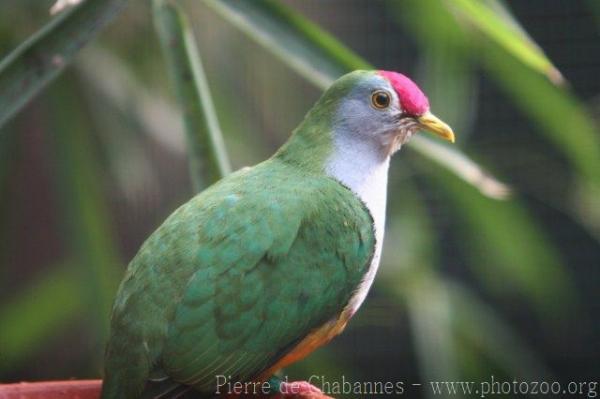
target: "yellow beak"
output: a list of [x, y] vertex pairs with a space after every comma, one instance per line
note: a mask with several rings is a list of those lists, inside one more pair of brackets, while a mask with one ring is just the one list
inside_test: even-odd
[[416, 118], [420, 126], [423, 130], [428, 131], [437, 135], [444, 139], [453, 143], [455, 142], [455, 136], [453, 131], [450, 126], [449, 126], [430, 112], [426, 112], [426, 113]]

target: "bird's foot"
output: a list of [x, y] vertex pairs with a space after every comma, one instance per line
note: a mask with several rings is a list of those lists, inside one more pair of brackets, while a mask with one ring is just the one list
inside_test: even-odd
[[282, 382], [280, 385], [279, 392], [285, 397], [304, 396], [319, 395], [323, 392], [318, 388], [306, 381], [295, 381], [293, 382]]
[[272, 398], [275, 399], [307, 398], [325, 397], [320, 389], [306, 381], [296, 381], [290, 382], [286, 380], [283, 381], [274, 375], [269, 381], [271, 387], [274, 387], [273, 392], [277, 394]]

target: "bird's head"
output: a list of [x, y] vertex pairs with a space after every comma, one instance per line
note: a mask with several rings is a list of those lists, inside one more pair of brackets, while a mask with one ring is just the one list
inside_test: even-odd
[[332, 142], [343, 151], [353, 148], [357, 151], [373, 152], [380, 156], [388, 157], [399, 149], [418, 129], [431, 132], [450, 142], [454, 142], [454, 133], [449, 126], [431, 113], [428, 99], [422, 91], [411, 79], [400, 73], [387, 71], [364, 71], [358, 70], [345, 75], [335, 81], [319, 100], [307, 115], [289, 144], [297, 144], [305, 156], [311, 153], [330, 152]]
[[411, 79], [400, 73], [387, 71], [355, 71], [339, 79], [330, 89], [335, 92], [338, 85], [345, 89], [345, 95], [341, 96], [333, 120], [334, 131], [339, 134], [352, 135], [355, 140], [363, 140], [374, 141], [382, 146], [390, 155], [396, 151], [418, 130], [425, 130], [436, 134], [446, 140], [454, 142], [454, 133], [449, 126], [431, 113], [428, 99], [422, 91]]

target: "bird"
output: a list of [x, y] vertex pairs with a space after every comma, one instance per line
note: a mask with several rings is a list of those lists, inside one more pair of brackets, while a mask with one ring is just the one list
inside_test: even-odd
[[267, 160], [227, 175], [175, 210], [146, 240], [128, 266], [113, 305], [107, 346], [101, 399], [179, 398], [192, 393], [200, 398], [217, 396], [225, 383], [267, 382], [270, 394], [296, 388], [299, 394], [319, 389], [306, 382], [290, 383], [277, 376], [277, 371], [301, 359], [342, 332], [367, 295], [379, 265], [384, 235], [388, 173], [391, 157], [419, 130], [428, 131], [454, 143], [454, 131], [431, 112], [428, 98], [412, 79], [398, 72], [378, 70], [356, 70], [336, 79], [317, 101], [285, 143]]

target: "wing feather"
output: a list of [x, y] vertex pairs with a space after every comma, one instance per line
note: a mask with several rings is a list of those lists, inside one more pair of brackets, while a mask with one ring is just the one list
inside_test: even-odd
[[[241, 381], [254, 378], [283, 356], [312, 331], [338, 315], [348, 301], [369, 263], [372, 249], [365, 248], [365, 239], [373, 241], [370, 218], [357, 200], [347, 195], [342, 187], [333, 188], [333, 196], [324, 187], [316, 190], [313, 186], [311, 195], [296, 193], [270, 193], [265, 197], [252, 195], [249, 202], [241, 194], [238, 212], [262, 216], [251, 223], [236, 228], [236, 237], [225, 237], [212, 251], [215, 255], [203, 254], [206, 262], [220, 262], [218, 274], [210, 274], [200, 268], [191, 278], [171, 323], [163, 354], [163, 367], [174, 379], [192, 385], [198, 390], [210, 392], [215, 390], [216, 375], [225, 375]], [[309, 198], [308, 203], [319, 202], [319, 209], [307, 205], [298, 199]]]
[[121, 286], [113, 309], [111, 338], [108, 346], [105, 385], [107, 392], [141, 392], [150, 376], [167, 376], [174, 382], [193, 385], [198, 391], [215, 392], [215, 375], [229, 375], [238, 380], [250, 380], [270, 367], [312, 331], [338, 315], [348, 301], [369, 265], [374, 246], [372, 219], [361, 202], [348, 190], [329, 178], [299, 174], [291, 167], [276, 163], [272, 160], [222, 180], [175, 211], [144, 244], [130, 265]]

